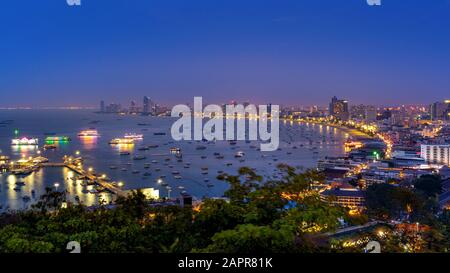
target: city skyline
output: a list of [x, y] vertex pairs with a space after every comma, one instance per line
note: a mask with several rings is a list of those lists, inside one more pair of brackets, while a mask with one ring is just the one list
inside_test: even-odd
[[2, 5], [0, 12], [0, 23], [8, 27], [2, 29], [0, 84], [2, 95], [0, 107], [17, 107], [96, 106], [100, 100], [107, 99], [125, 104], [132, 98], [148, 96], [162, 104], [181, 103], [192, 100], [193, 96], [201, 96], [213, 102], [226, 102], [231, 99], [260, 103], [326, 105], [333, 95], [347, 99], [354, 104], [395, 105], [410, 104], [428, 104], [446, 99], [449, 90], [450, 54], [450, 19], [445, 15], [450, 9], [449, 1], [410, 1], [406, 4], [388, 0], [379, 7], [368, 6], [364, 1], [296, 1], [267, 1], [263, 3], [252, 1], [217, 1], [213, 4], [205, 1], [138, 2], [130, 6], [114, 0], [106, 4], [98, 1], [84, 1], [81, 7], [70, 7], [63, 1], [43, 1], [29, 3], [26, 10], [22, 8], [21, 1], [11, 1]]

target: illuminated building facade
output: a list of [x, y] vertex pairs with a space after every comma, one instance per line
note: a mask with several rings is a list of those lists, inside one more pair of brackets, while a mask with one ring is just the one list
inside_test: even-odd
[[319, 194], [322, 201], [331, 203], [332, 204], [353, 209], [361, 209], [365, 208], [365, 199], [364, 192], [355, 188], [356, 189], [349, 189], [347, 188], [343, 189], [337, 188], [333, 188], [335, 189], [326, 190]]
[[450, 166], [450, 145], [433, 145], [435, 144], [428, 145], [424, 144], [422, 145], [421, 146], [421, 157], [427, 161], [428, 163], [435, 164], [443, 164], [449, 166]]
[[330, 115], [340, 120], [344, 120], [345, 121], [349, 119], [350, 113], [349, 115], [348, 101], [339, 99], [335, 96], [334, 96], [331, 101], [330, 105], [329, 106], [329, 111]]
[[433, 120], [449, 120], [450, 106], [450, 100], [447, 100], [443, 102], [436, 102], [430, 105], [430, 113], [432, 121]]

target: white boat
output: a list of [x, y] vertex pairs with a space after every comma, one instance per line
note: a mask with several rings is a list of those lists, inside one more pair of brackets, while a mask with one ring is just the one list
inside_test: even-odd
[[112, 139], [109, 143], [111, 145], [129, 145], [134, 144], [134, 139], [122, 138], [116, 138]]
[[125, 134], [124, 138], [126, 139], [141, 140], [144, 138], [143, 134], [142, 134], [128, 133], [130, 134]]
[[78, 135], [80, 137], [98, 137], [99, 135], [98, 131], [93, 129], [89, 129], [91, 130], [85, 130], [81, 131]]
[[28, 138], [24, 137], [22, 138], [18, 138], [12, 139], [11, 144], [14, 146], [37, 146], [38, 144], [38, 139], [36, 138]]

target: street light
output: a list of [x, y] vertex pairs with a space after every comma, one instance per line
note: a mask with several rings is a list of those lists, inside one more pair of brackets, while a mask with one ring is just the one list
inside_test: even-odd
[[75, 155], [76, 153], [76, 155], [80, 155], [80, 151], [76, 151]]
[[60, 185], [59, 183], [55, 183], [54, 186], [56, 189], [57, 192], [58, 188]]

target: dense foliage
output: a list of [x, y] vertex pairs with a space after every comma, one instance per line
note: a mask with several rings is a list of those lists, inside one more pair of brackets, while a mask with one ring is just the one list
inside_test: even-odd
[[[78, 204], [70, 204], [65, 208], [60, 208], [65, 199], [65, 193], [48, 190], [34, 206], [31, 210], [6, 213], [0, 216], [0, 253], [47, 252], [67, 252], [66, 246], [69, 241], [80, 241], [82, 251], [91, 253], [112, 252], [122, 253], [131, 252], [161, 253], [204, 252], [231, 253], [261, 253], [332, 252], [330, 241], [324, 234], [335, 231], [343, 220], [360, 224], [368, 221], [365, 215], [357, 217], [350, 215], [347, 209], [331, 206], [321, 201], [317, 192], [311, 188], [323, 182], [323, 177], [318, 173], [311, 171], [300, 173], [295, 169], [285, 165], [279, 165], [280, 170], [286, 174], [280, 181], [264, 181], [251, 169], [242, 167], [237, 175], [222, 174], [219, 178], [230, 185], [225, 194], [226, 199], [205, 199], [200, 206], [188, 207], [161, 205], [146, 200], [142, 192], [136, 191], [125, 198], [118, 198], [114, 207], [101, 206], [94, 209]], [[380, 206], [381, 214], [397, 214], [409, 203], [397, 202], [393, 205], [384, 200], [372, 200], [374, 206]], [[371, 189], [377, 191], [386, 192], [395, 196], [399, 194], [408, 200], [415, 201], [405, 193], [391, 193], [392, 189]], [[441, 233], [433, 237], [433, 241], [440, 236], [447, 240], [448, 234]], [[442, 226], [448, 225], [448, 216], [442, 218]], [[430, 248], [434, 246], [430, 240]], [[361, 248], [353, 250], [361, 252]], [[436, 244], [443, 244], [438, 240]]]

